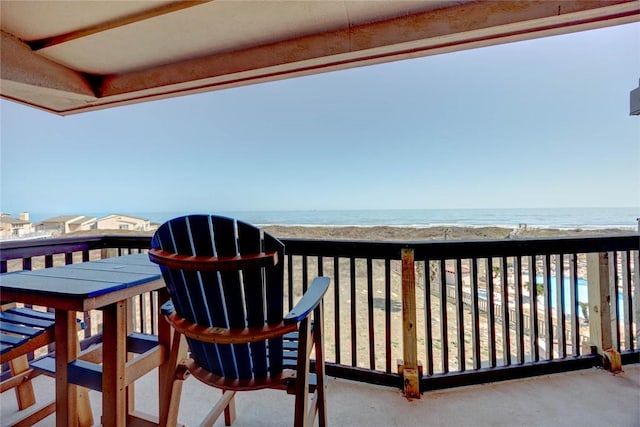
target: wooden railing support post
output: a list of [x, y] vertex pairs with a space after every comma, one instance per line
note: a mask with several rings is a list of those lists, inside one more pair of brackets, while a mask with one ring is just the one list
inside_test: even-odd
[[587, 256], [587, 266], [588, 288], [589, 308], [588, 313], [589, 319], [590, 341], [590, 345], [596, 347], [598, 354], [603, 355], [605, 350], [611, 349], [613, 344], [612, 335], [610, 305], [609, 264], [609, 253], [589, 253]]
[[[638, 251], [634, 251], [633, 258], [634, 256], [634, 282], [635, 286], [633, 289], [633, 294], [632, 298], [633, 304], [633, 318], [635, 323], [635, 329], [634, 333], [636, 338], [635, 349], [640, 349], [640, 250]], [[638, 220], [638, 226], [640, 230], [640, 217]]]
[[402, 262], [402, 307], [403, 329], [403, 360], [398, 361], [398, 372], [403, 378], [403, 385], [404, 395], [409, 398], [420, 398], [420, 378], [417, 354], [416, 299], [415, 266], [414, 261], [414, 250], [409, 248], [405, 248], [401, 250]]

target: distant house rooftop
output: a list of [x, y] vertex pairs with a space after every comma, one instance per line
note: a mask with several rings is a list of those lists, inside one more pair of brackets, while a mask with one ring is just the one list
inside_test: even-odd
[[53, 217], [42, 221], [40, 222], [44, 223], [53, 222], [57, 223], [61, 222], [65, 222], [73, 220], [76, 218], [82, 217], [84, 216], [76, 215], [63, 215], [59, 216]]
[[76, 231], [91, 229], [96, 222], [97, 218], [83, 215], [62, 215], [46, 219], [37, 224], [38, 231], [49, 231], [63, 234]]
[[102, 218], [100, 218], [101, 220], [109, 218], [118, 217], [126, 218], [131, 219], [145, 221], [149, 221], [149, 219], [135, 216], [127, 214], [123, 214], [115, 213], [114, 214], [110, 214]]
[[25, 224], [30, 224], [30, 221], [26, 220], [18, 219], [13, 218], [7, 215], [3, 214], [0, 218], [0, 222], [3, 223], [16, 225]]
[[94, 221], [95, 219], [95, 217], [85, 216], [80, 216], [70, 221], [70, 224], [79, 224], [84, 223], [88, 221]]

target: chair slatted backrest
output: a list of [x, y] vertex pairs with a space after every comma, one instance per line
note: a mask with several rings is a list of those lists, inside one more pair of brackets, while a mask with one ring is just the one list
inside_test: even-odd
[[[240, 329], [278, 324], [283, 318], [284, 269], [281, 261], [272, 267], [244, 268], [240, 271], [209, 271], [178, 269], [160, 265], [176, 314], [201, 326]], [[254, 255], [264, 252], [277, 252], [278, 260], [283, 260], [285, 246], [278, 240], [250, 224], [217, 215], [190, 215], [173, 219], [165, 223], [156, 231], [151, 244], [152, 248], [186, 256], [224, 257]], [[242, 379], [261, 378], [278, 375], [283, 369], [282, 338], [244, 344], [211, 344], [187, 338], [192, 355], [197, 364], [216, 375], [224, 377]]]

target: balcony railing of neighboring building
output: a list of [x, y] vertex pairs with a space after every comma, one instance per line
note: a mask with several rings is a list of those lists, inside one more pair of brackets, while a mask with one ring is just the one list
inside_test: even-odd
[[[329, 375], [407, 389], [410, 382], [420, 391], [585, 368], [602, 364], [602, 352], [610, 347], [620, 353], [623, 363], [638, 362], [640, 353], [640, 259], [640, 239], [636, 233], [622, 236], [468, 241], [382, 242], [286, 239], [287, 304], [290, 308], [314, 275], [325, 275], [331, 278], [331, 287], [325, 298], [327, 371]], [[106, 236], [97, 236], [0, 243], [0, 272], [49, 267], [144, 251], [149, 247], [150, 236]], [[134, 299], [134, 328], [141, 332], [155, 333], [157, 325], [157, 302], [153, 294]], [[100, 339], [101, 313], [85, 313], [85, 346]]]

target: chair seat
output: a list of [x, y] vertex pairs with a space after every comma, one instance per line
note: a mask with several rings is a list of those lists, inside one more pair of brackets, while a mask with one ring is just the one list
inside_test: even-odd
[[[0, 384], [0, 393], [14, 388], [18, 404], [18, 412], [7, 419], [3, 419], [3, 425], [12, 426], [32, 425], [55, 412], [56, 402], [52, 401], [36, 405], [36, 399], [31, 380], [42, 372], [35, 369], [28, 363], [28, 358], [34, 351], [54, 343], [55, 339], [55, 314], [47, 312], [24, 307], [17, 307], [13, 303], [0, 306], [0, 362], [9, 364], [12, 372], [2, 375], [3, 380]], [[88, 397], [85, 392], [79, 391], [78, 410], [78, 422], [80, 426], [86, 426], [93, 425], [93, 417]], [[79, 319], [77, 324], [81, 328], [85, 326]]]
[[[292, 332], [283, 336], [283, 371], [276, 377], [267, 377], [259, 379], [249, 379], [245, 380], [231, 379], [215, 375], [199, 366], [191, 357], [182, 362], [183, 369], [188, 372], [203, 383], [222, 389], [232, 389], [237, 391], [248, 390], [255, 390], [263, 388], [275, 388], [286, 389], [289, 393], [293, 393], [293, 387], [295, 383], [296, 374], [296, 370], [298, 363], [298, 342], [299, 336], [298, 332]], [[309, 377], [309, 392], [312, 394], [317, 386], [316, 375], [310, 372]]]
[[30, 425], [46, 417], [55, 411], [55, 401], [37, 406], [34, 390], [30, 380], [37, 375], [29, 366], [27, 357], [36, 350], [54, 342], [55, 317], [53, 313], [45, 312], [23, 307], [17, 307], [13, 304], [2, 305], [0, 312], [0, 360], [1, 364], [8, 363], [11, 369], [2, 375], [3, 380], [0, 384], [0, 393], [11, 389], [15, 390], [19, 411], [12, 417], [2, 421], [5, 426]]
[[14, 307], [0, 313], [0, 361], [3, 363], [25, 354], [29, 353], [43, 346], [53, 342], [53, 330], [55, 322], [54, 314], [22, 307]]

